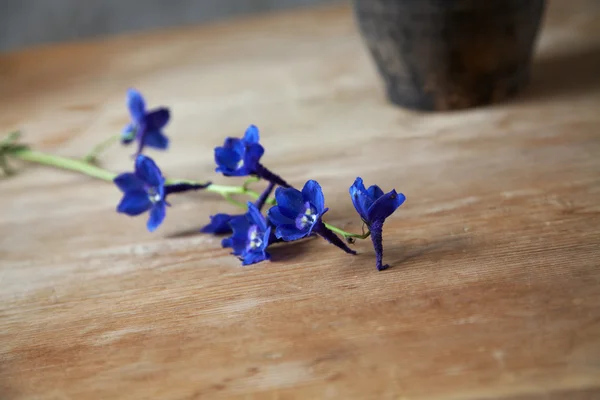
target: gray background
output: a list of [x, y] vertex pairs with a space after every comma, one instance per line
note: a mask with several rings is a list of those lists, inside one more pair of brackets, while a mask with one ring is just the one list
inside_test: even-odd
[[39, 44], [72, 40], [140, 30], [200, 23], [246, 14], [336, 2], [336, 0], [0, 0], [0, 51], [8, 51]]

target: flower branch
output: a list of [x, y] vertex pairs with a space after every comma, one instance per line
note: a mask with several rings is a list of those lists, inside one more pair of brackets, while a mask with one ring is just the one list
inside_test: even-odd
[[[210, 216], [210, 223], [199, 230], [204, 233], [231, 235], [222, 240], [222, 246], [229, 249], [245, 266], [270, 259], [268, 248], [272, 243], [296, 241], [316, 235], [347, 253], [355, 255], [356, 251], [347, 246], [357, 240], [371, 237], [378, 271], [389, 267], [383, 263], [383, 227], [385, 220], [405, 202], [404, 195], [393, 190], [385, 194], [376, 184], [366, 189], [360, 176], [349, 189], [351, 200], [361, 219], [368, 229], [360, 234], [352, 233], [327, 223], [322, 219], [328, 210], [322, 189], [317, 181], [309, 179], [299, 191], [261, 162], [265, 150], [260, 141], [259, 129], [251, 124], [241, 138], [226, 137], [223, 146], [214, 148], [216, 171], [227, 177], [248, 177], [241, 186], [231, 186], [180, 179], [166, 179], [153, 159], [143, 154], [146, 146], [165, 151], [171, 143], [163, 131], [170, 118], [170, 110], [164, 106], [148, 110], [141, 93], [129, 88], [126, 101], [131, 119], [120, 136], [113, 136], [95, 146], [85, 157], [78, 159], [49, 154], [33, 150], [19, 142], [20, 134], [16, 131], [0, 142], [0, 167], [8, 174], [13, 172], [6, 161], [8, 157], [79, 173], [101, 180], [113, 182], [123, 194], [116, 211], [134, 217], [148, 212], [147, 229], [154, 232], [164, 221], [171, 196], [188, 191], [203, 190], [221, 195], [229, 203], [245, 211], [241, 214], [218, 214]], [[95, 165], [99, 155], [119, 139], [123, 145], [137, 143], [133, 172], [118, 174]], [[249, 185], [262, 180], [269, 184], [261, 194], [252, 190]], [[237, 196], [248, 196], [252, 201], [244, 202], [237, 200]], [[268, 205], [269, 209], [263, 215], [263, 208]], [[275, 198], [270, 197], [275, 189]]]

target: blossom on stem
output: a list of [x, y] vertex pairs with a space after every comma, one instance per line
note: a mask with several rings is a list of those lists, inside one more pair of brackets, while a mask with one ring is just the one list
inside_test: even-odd
[[[214, 215], [210, 216], [210, 223], [205, 226], [201, 228], [200, 232], [205, 233], [209, 233], [217, 235], [228, 234], [233, 232], [229, 223], [234, 218], [239, 217], [239, 215], [231, 215], [223, 213], [219, 213]], [[257, 209], [261, 211], [265, 203], [272, 191], [274, 187], [274, 183], [270, 183], [267, 187], [254, 203]]]
[[129, 172], [121, 174], [114, 178], [114, 182], [117, 186], [124, 194], [117, 208], [117, 212], [126, 214], [130, 216], [136, 216], [150, 210], [150, 217], [147, 223], [147, 229], [151, 232], [155, 231], [165, 219], [166, 213], [166, 207], [170, 204], [165, 200], [169, 194], [185, 192], [185, 191], [202, 189], [208, 187], [210, 183], [205, 184], [189, 183], [184, 182], [167, 185], [161, 171], [154, 161], [149, 157], [142, 155], [137, 155], [135, 162], [135, 168], [133, 173]]
[[376, 266], [379, 271], [389, 268], [389, 265], [383, 265], [383, 253], [382, 232], [384, 221], [400, 207], [405, 202], [406, 198], [403, 193], [397, 193], [395, 189], [385, 194], [377, 185], [373, 185], [366, 189], [361, 178], [357, 177], [353, 185], [348, 189], [354, 206], [363, 221], [370, 229], [372, 241], [376, 255]]
[[164, 178], [159, 168], [151, 158], [141, 155], [136, 157], [135, 166], [135, 171], [132, 173], [124, 173], [117, 176], [113, 181], [124, 194], [121, 201], [117, 207], [117, 212], [126, 214], [130, 216], [136, 216], [150, 210], [150, 216], [147, 223], [147, 228], [151, 233], [158, 228], [165, 218], [167, 202], [165, 196]]
[[253, 203], [248, 202], [248, 211], [245, 215], [232, 217], [229, 223], [233, 231], [233, 236], [222, 240], [222, 246], [226, 248], [232, 248], [232, 254], [236, 255], [242, 261], [242, 265], [249, 265], [270, 259], [270, 254], [266, 252], [268, 246], [271, 233], [271, 228], [264, 217], [258, 209]]
[[200, 232], [205, 233], [209, 233], [217, 235], [230, 234], [232, 231], [230, 224], [229, 224], [232, 219], [240, 216], [234, 216], [227, 214], [223, 213], [219, 213], [214, 215], [210, 216], [210, 223], [205, 226], [201, 228]]
[[314, 233], [324, 238], [331, 243], [351, 254], [355, 254], [341, 239], [325, 226], [322, 221], [322, 217], [328, 210], [324, 204], [324, 196], [320, 185], [315, 180], [308, 180], [301, 191], [294, 188], [278, 188], [275, 193], [277, 205], [268, 210], [268, 217], [271, 222], [276, 227], [275, 232], [276, 237], [285, 241], [292, 241], [302, 239]]
[[169, 141], [162, 131], [164, 127], [168, 122], [170, 118], [170, 111], [166, 108], [162, 107], [147, 111], [144, 99], [140, 92], [134, 89], [127, 90], [127, 104], [131, 118], [131, 122], [122, 130], [121, 141], [124, 144], [128, 144], [136, 140], [138, 141], [138, 149], [136, 154], [140, 154], [146, 146], [162, 150], [168, 149]]
[[217, 165], [216, 172], [219, 172], [226, 176], [244, 176], [253, 175], [278, 185], [285, 187], [290, 187], [290, 185], [277, 175], [273, 173], [261, 164], [260, 160], [264, 152], [264, 148], [259, 142], [260, 137], [258, 128], [254, 125], [250, 125], [246, 130], [243, 138], [226, 138], [223, 146], [214, 148], [215, 161]]

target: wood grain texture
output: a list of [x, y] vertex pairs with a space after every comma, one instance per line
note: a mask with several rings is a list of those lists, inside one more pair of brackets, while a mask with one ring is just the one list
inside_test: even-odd
[[[168, 176], [200, 179], [213, 176], [212, 148], [227, 135], [240, 135], [249, 123], [260, 125], [267, 152], [263, 162], [297, 186], [314, 177], [321, 182], [330, 209], [327, 221], [355, 231], [361, 229], [346, 190], [356, 177], [404, 192], [409, 200], [385, 226], [385, 260], [392, 268], [377, 273], [370, 242], [357, 243], [358, 257], [349, 256], [318, 239], [272, 249], [273, 261], [246, 268], [219, 246], [219, 239], [194, 233], [212, 213], [233, 211], [216, 197], [202, 192], [175, 197], [165, 225], [155, 234], [145, 232], [145, 218], [129, 218], [113, 212], [121, 194], [111, 185], [69, 173], [21, 163], [20, 175], [0, 181], [0, 398], [5, 399], [482, 399], [600, 399], [600, 30], [600, 5], [595, 1], [551, 2], [539, 44], [531, 87], [515, 101], [489, 108], [446, 114], [416, 114], [387, 105], [375, 71], [346, 8], [331, 8], [244, 20], [234, 23], [45, 48], [0, 57], [0, 127], [5, 131], [20, 127], [34, 146], [66, 155], [79, 155], [127, 122], [123, 91], [131, 85], [143, 91], [152, 105], [171, 105], [174, 119], [167, 129], [173, 141], [170, 153], [152, 153]], [[103, 164], [119, 172], [131, 169], [130, 148], [113, 150], [103, 157]]]

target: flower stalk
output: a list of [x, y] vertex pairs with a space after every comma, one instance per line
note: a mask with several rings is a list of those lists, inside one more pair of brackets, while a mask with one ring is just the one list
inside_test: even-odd
[[[29, 149], [23, 146], [15, 149], [6, 151], [6, 155], [24, 161], [70, 171], [77, 172], [104, 181], [111, 182], [116, 178], [118, 174], [92, 164], [83, 160], [60, 156], [46, 153]], [[249, 188], [249, 183], [257, 181], [259, 179], [251, 178], [241, 186], [209, 184], [204, 190], [221, 195], [227, 201], [231, 204], [239, 208], [246, 209], [246, 204], [233, 198], [236, 195], [244, 195], [256, 200], [260, 199], [261, 194]], [[324, 223], [324, 225], [332, 231], [342, 236], [347, 240], [358, 239], [364, 239], [368, 237], [370, 233], [362, 234], [358, 234], [347, 232], [330, 224]], [[165, 183], [167, 185], [189, 184], [192, 185], [206, 185], [206, 183], [182, 179], [167, 179]], [[264, 203], [275, 206], [276, 202], [274, 198], [267, 198]]]

